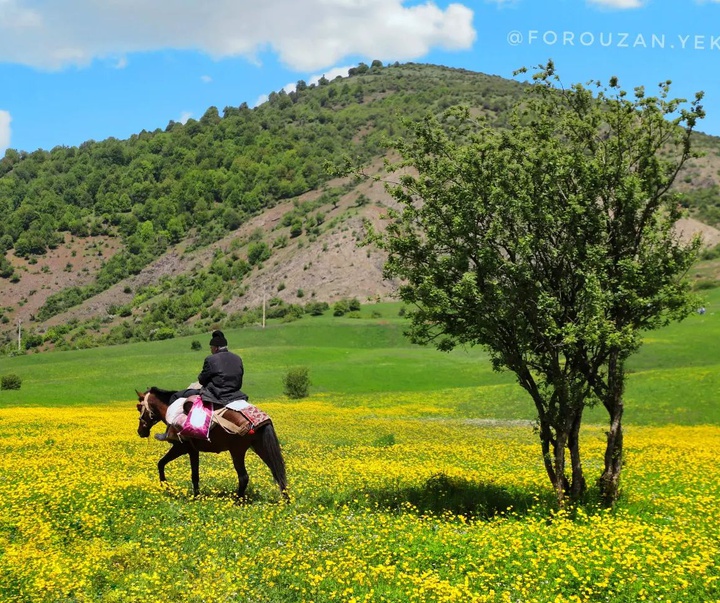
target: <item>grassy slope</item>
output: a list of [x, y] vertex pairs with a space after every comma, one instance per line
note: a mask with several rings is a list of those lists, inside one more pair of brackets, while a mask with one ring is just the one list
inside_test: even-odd
[[[403, 321], [397, 315], [398, 305], [382, 304], [363, 308], [364, 318], [309, 317], [293, 323], [269, 325], [266, 329], [254, 328], [226, 331], [232, 348], [243, 355], [247, 371], [244, 389], [257, 402], [282, 395], [282, 377], [290, 366], [304, 365], [310, 368], [313, 395], [321, 394], [337, 405], [351, 406], [365, 394], [377, 393], [380, 406], [425, 394], [439, 415], [476, 418], [533, 419], [533, 410], [529, 399], [515, 383], [512, 374], [493, 372], [482, 349], [457, 350], [449, 354], [409, 344], [402, 335]], [[151, 385], [182, 388], [195, 379], [207, 351], [205, 335], [162, 341], [67, 352], [47, 353], [0, 359], [0, 375], [16, 373], [24, 379], [21, 391], [0, 391], [0, 407], [16, 404], [59, 405], [133, 401], [133, 388], [143, 389]], [[641, 352], [631, 359], [626, 396], [627, 403], [626, 422], [637, 424], [720, 424], [720, 405], [716, 404], [720, 393], [720, 289], [707, 293], [706, 314], [649, 334]], [[586, 421], [600, 423], [605, 420], [602, 409], [592, 409], [586, 416]], [[200, 339], [204, 349], [192, 352], [191, 340]], [[369, 318], [372, 310], [381, 312], [383, 318]]]

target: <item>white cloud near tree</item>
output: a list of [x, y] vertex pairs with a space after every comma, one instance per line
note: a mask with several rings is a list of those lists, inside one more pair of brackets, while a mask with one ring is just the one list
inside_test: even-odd
[[0, 110], [0, 155], [3, 155], [6, 149], [10, 148], [11, 136], [11, 130], [10, 126], [11, 120], [11, 116], [9, 112], [4, 110]]
[[423, 56], [432, 49], [459, 50], [470, 48], [476, 37], [471, 9], [458, 2], [441, 8], [430, 0], [407, 7], [402, 0], [188, 0], [180, 4], [172, 0], [124, 0], [120, 2], [95, 2], [91, 0], [0, 0], [0, 61], [17, 63], [50, 70], [87, 65], [98, 57], [122, 64], [127, 54], [167, 49], [200, 50], [216, 58], [241, 56], [251, 61], [259, 61], [261, 53], [274, 52], [285, 65], [299, 71], [319, 70], [350, 57], [386, 60], [412, 60]]

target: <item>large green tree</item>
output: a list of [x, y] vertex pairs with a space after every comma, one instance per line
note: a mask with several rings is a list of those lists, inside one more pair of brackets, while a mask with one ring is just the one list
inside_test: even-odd
[[496, 129], [462, 109], [452, 109], [440, 119], [429, 117], [414, 127], [413, 135], [396, 144], [403, 160], [395, 167], [400, 179], [387, 186], [400, 207], [376, 242], [388, 252], [386, 276], [403, 280], [400, 296], [412, 305], [410, 335], [415, 342], [433, 344], [445, 351], [459, 344], [486, 346], [496, 368], [512, 370], [535, 404], [545, 467], [560, 504], [586, 491], [580, 451], [580, 428], [584, 409], [599, 402], [607, 409], [609, 419], [604, 470], [598, 482], [603, 498], [611, 504], [618, 496], [623, 450], [622, 418], [626, 359], [640, 347], [642, 332], [658, 328], [693, 311], [693, 297], [684, 278], [697, 253], [699, 242], [683, 243], [673, 229], [681, 210], [670, 188], [683, 164], [691, 155], [691, 133], [703, 112], [700, 93], [691, 103], [669, 98], [669, 81], [660, 85], [658, 96], [646, 96], [642, 88], [627, 96], [614, 77], [607, 86], [596, 83], [562, 88], [551, 61], [534, 76], [526, 97], [517, 105], [506, 129]]

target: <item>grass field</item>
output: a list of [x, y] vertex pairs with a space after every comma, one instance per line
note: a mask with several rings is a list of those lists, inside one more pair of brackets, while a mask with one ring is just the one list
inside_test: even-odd
[[[283, 505], [268, 472], [253, 455], [248, 456], [251, 482], [247, 504], [238, 505], [231, 496], [236, 478], [228, 455], [204, 455], [201, 460], [201, 497], [191, 498], [187, 459], [178, 460], [167, 469], [171, 487], [159, 486], [155, 465], [167, 445], [137, 438], [133, 388], [184, 386], [196, 377], [207, 349], [207, 336], [90, 350], [22, 356], [0, 360], [0, 375], [15, 373], [24, 378], [20, 391], [0, 391], [0, 601], [23, 602], [187, 602], [528, 601], [720, 601], [720, 411], [718, 406], [720, 357], [720, 291], [709, 291], [704, 314], [652, 334], [632, 362], [627, 391], [626, 457], [621, 501], [612, 512], [588, 505], [562, 512], [556, 511], [531, 425], [532, 405], [508, 374], [493, 373], [481, 349], [444, 354], [405, 343], [396, 305], [367, 309], [363, 319], [313, 318], [263, 329], [227, 331], [230, 347], [241, 352], [247, 368], [246, 391], [274, 420], [287, 462], [292, 503]], [[585, 471], [591, 481], [599, 475], [603, 450], [603, 413], [596, 408], [588, 413], [581, 439]], [[281, 377], [290, 366], [308, 365], [313, 385], [310, 398], [294, 402], [282, 397]], [[189, 349], [193, 338], [204, 344], [202, 352]]]

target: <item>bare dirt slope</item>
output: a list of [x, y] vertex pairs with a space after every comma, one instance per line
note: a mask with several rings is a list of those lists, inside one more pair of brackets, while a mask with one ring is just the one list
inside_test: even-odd
[[677, 230], [682, 238], [686, 240], [698, 234], [702, 237], [704, 247], [714, 247], [720, 243], [720, 230], [691, 218], [685, 218], [678, 221], [677, 226]]
[[[362, 301], [392, 298], [397, 284], [383, 280], [382, 271], [385, 257], [375, 248], [360, 246], [364, 235], [364, 221], [369, 221], [377, 226], [381, 226], [382, 216], [393, 202], [379, 182], [365, 182], [342, 197], [336, 204], [322, 207], [326, 225], [336, 222], [335, 226], [326, 228], [313, 241], [304, 236], [289, 240], [287, 246], [273, 249], [272, 257], [260, 268], [256, 268], [243, 279], [246, 293], [223, 306], [223, 310], [230, 313], [261, 305], [266, 300], [276, 297], [290, 303], [305, 303], [311, 300], [333, 302], [345, 297], [356, 297]], [[263, 232], [263, 240], [270, 245], [279, 237], [288, 237], [289, 229], [281, 226], [282, 217], [296, 206], [292, 201], [278, 205], [255, 217], [234, 232], [209, 246], [190, 252], [184, 251], [185, 244], [174, 248], [136, 275], [122, 281], [104, 292], [61, 314], [49, 319], [48, 325], [59, 324], [75, 319], [81, 320], [108, 316], [111, 307], [129, 303], [139, 287], [156, 283], [163, 277], [189, 273], [194, 266], [209, 266], [215, 253], [230, 254], [234, 247], [242, 257], [244, 248], [251, 235], [259, 230]], [[319, 192], [312, 192], [298, 199], [299, 204], [319, 197]], [[358, 207], [357, 198], [363, 193], [369, 201]]]

